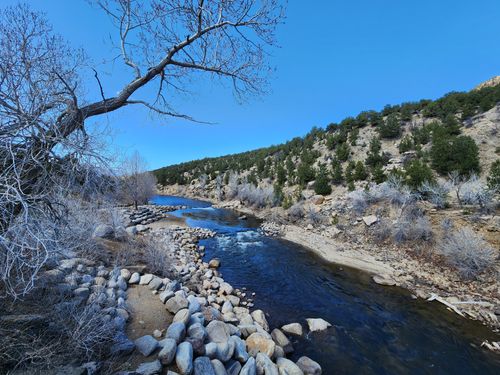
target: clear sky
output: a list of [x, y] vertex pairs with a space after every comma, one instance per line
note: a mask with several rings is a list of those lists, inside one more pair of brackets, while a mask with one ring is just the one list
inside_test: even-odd
[[[277, 70], [271, 82], [272, 93], [241, 105], [235, 101], [229, 88], [214, 86], [210, 82], [200, 81], [198, 93], [191, 97], [175, 98], [180, 110], [201, 119], [216, 122], [216, 125], [201, 125], [173, 119], [160, 119], [139, 108], [121, 110], [107, 118], [99, 118], [97, 125], [111, 129], [113, 146], [125, 152], [137, 150], [147, 159], [151, 169], [188, 160], [237, 152], [279, 143], [308, 132], [312, 126], [323, 126], [368, 109], [380, 109], [385, 105], [426, 98], [436, 98], [447, 92], [469, 90], [477, 84], [500, 73], [500, 0], [317, 0], [313, 1], [289, 0], [286, 23], [280, 27], [278, 34], [281, 47], [275, 51], [272, 60]], [[76, 47], [82, 46], [96, 62], [113, 55], [108, 38], [113, 31], [106, 17], [82, 0], [30, 0], [32, 7], [45, 11], [56, 31], [64, 35]], [[117, 66], [108, 69], [109, 74], [103, 77], [105, 91], [111, 94], [130, 78], [129, 70]], [[94, 82], [88, 82], [87, 87], [90, 98], [98, 92]], [[0, 0], [0, 4], [14, 4], [14, 0]]]

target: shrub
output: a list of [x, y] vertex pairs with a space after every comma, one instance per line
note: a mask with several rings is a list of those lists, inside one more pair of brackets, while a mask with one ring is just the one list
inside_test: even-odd
[[391, 139], [399, 137], [401, 133], [401, 123], [398, 115], [394, 113], [394, 114], [389, 115], [386, 119], [378, 128], [379, 133], [381, 138]]
[[359, 189], [353, 191], [348, 194], [348, 198], [351, 202], [354, 211], [358, 214], [363, 214], [368, 206], [368, 204], [370, 199], [369, 195], [363, 190]]
[[338, 184], [342, 183], [343, 179], [343, 173], [341, 164], [337, 161], [336, 160], [331, 163], [333, 163], [333, 167], [332, 182], [336, 184]]
[[289, 219], [293, 222], [297, 222], [303, 218], [305, 214], [303, 205], [301, 202], [297, 202], [290, 207], [288, 211], [288, 215]]
[[381, 165], [377, 165], [373, 168], [372, 173], [372, 180], [376, 183], [378, 184], [382, 183], [386, 180], [386, 176], [383, 169]]
[[445, 185], [434, 182], [425, 181], [420, 187], [419, 190], [422, 196], [435, 206], [437, 208], [442, 209], [446, 207], [448, 203], [447, 202], [448, 195], [450, 190], [448, 185]]
[[366, 180], [366, 179], [368, 176], [368, 172], [367, 172], [363, 163], [364, 162], [358, 161], [355, 166], [354, 171], [354, 180], [359, 181]]
[[382, 242], [389, 238], [391, 236], [392, 232], [392, 228], [391, 224], [388, 220], [384, 219], [382, 219], [377, 222], [373, 227], [372, 232], [374, 237], [377, 242]]
[[323, 215], [314, 208], [316, 207], [309, 207], [306, 211], [305, 216], [310, 224], [317, 225], [323, 224], [327, 221], [326, 220], [325, 216]]
[[336, 158], [340, 161], [347, 161], [350, 155], [350, 148], [348, 144], [346, 143], [341, 143], [336, 149]]
[[384, 164], [384, 159], [382, 155], [380, 154], [381, 148], [381, 143], [379, 139], [375, 137], [371, 139], [369, 149], [367, 156], [365, 160], [366, 165], [371, 166], [373, 167], [377, 165]]
[[276, 198], [274, 192], [273, 186], [257, 187], [252, 184], [246, 183], [238, 186], [238, 198], [253, 207], [260, 208], [268, 206], [272, 206], [276, 204]]
[[432, 228], [430, 222], [426, 217], [419, 215], [412, 215], [412, 213], [407, 213], [400, 218], [399, 218], [394, 227], [393, 237], [396, 243], [400, 243], [408, 241], [429, 241], [432, 237]]
[[428, 165], [417, 159], [410, 162], [405, 168], [405, 181], [409, 186], [415, 190], [421, 186], [425, 182], [433, 182], [434, 180], [432, 170], [427, 166]]
[[471, 137], [467, 136], [450, 137], [449, 134], [441, 129], [435, 129], [433, 132], [433, 139], [430, 154], [433, 168], [440, 174], [446, 174], [457, 170], [461, 176], [480, 172], [479, 157], [479, 151], [477, 145]]
[[146, 237], [143, 241], [138, 244], [142, 252], [144, 261], [150, 272], [166, 278], [170, 274], [172, 265], [172, 255], [175, 254], [174, 241], [172, 237], [171, 240], [163, 239], [160, 241], [155, 241], [148, 237]]
[[477, 176], [473, 174], [467, 179], [462, 182], [459, 193], [461, 202], [464, 204], [474, 205], [478, 205], [483, 208], [490, 206], [493, 200], [493, 192], [485, 185], [481, 182]]
[[491, 165], [490, 170], [489, 176], [487, 178], [488, 186], [492, 191], [496, 193], [500, 193], [500, 159], [498, 159]]
[[407, 136], [404, 137], [399, 144], [398, 148], [400, 153], [403, 153], [411, 150], [415, 147], [414, 146], [412, 138], [407, 135]]
[[465, 279], [475, 279], [479, 275], [492, 267], [497, 259], [497, 255], [494, 249], [481, 238], [468, 228], [461, 228], [452, 233], [449, 237], [444, 239], [439, 248], [440, 251], [451, 266], [457, 269], [461, 276]]
[[313, 181], [315, 178], [315, 172], [311, 165], [301, 162], [303, 163], [300, 163], [297, 169], [297, 176], [298, 180], [301, 185], [305, 185], [308, 182]]
[[64, 311], [61, 311], [61, 319], [67, 320], [65, 332], [67, 336], [66, 344], [78, 358], [84, 358], [88, 360], [100, 358], [108, 353], [113, 342], [117, 329], [113, 321], [105, 319], [105, 314], [101, 313], [99, 307], [91, 304], [84, 307], [75, 306]]
[[330, 181], [327, 170], [324, 166], [321, 166], [317, 175], [314, 185], [314, 190], [316, 194], [325, 195], [329, 195], [332, 191], [332, 189], [330, 185]]

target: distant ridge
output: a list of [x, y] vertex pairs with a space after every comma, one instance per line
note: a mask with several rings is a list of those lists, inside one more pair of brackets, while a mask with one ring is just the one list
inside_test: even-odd
[[487, 80], [476, 86], [473, 90], [479, 90], [486, 87], [492, 87], [496, 86], [500, 84], [500, 76], [496, 76]]

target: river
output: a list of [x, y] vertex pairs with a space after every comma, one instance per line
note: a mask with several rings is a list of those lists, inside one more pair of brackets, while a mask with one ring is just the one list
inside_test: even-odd
[[188, 209], [176, 211], [171, 214], [185, 219], [188, 225], [211, 229], [217, 232], [217, 237], [200, 242], [206, 246], [206, 262], [215, 256], [221, 259], [221, 272], [225, 280], [237, 288], [245, 287], [251, 292], [255, 292], [255, 307], [266, 312], [271, 327], [279, 327], [285, 323], [298, 322], [306, 327], [305, 318], [322, 318], [333, 324], [333, 328], [320, 333], [310, 333], [294, 342], [295, 351], [290, 358], [295, 360], [304, 354], [320, 363], [325, 374], [500, 374], [500, 356], [479, 347], [483, 338], [499, 340], [489, 329], [476, 322], [464, 319], [449, 311], [441, 304], [413, 298], [409, 292], [401, 288], [381, 286], [372, 282], [368, 274], [344, 267], [325, 263], [304, 247], [281, 239], [264, 236], [258, 231], [259, 221], [250, 215], [247, 220], [240, 220], [234, 211], [212, 208], [210, 203], [171, 196], [158, 196], [153, 199], [153, 203], [165, 205], [186, 205]]

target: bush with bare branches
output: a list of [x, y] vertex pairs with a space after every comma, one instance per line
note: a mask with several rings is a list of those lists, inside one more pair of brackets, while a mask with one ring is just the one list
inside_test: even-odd
[[456, 268], [462, 277], [466, 279], [476, 279], [480, 274], [493, 267], [498, 258], [498, 253], [485, 241], [478, 235], [473, 232], [470, 228], [465, 227], [457, 230], [443, 240], [439, 246], [439, 250], [446, 260], [452, 267]]

